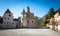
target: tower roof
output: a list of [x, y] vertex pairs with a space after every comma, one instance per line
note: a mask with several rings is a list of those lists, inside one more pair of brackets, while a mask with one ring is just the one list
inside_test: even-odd
[[24, 14], [25, 13], [25, 9], [23, 9]]
[[8, 9], [4, 12], [6, 13], [10, 13], [12, 12]]
[[27, 6], [27, 12], [30, 12], [30, 8], [31, 7]]

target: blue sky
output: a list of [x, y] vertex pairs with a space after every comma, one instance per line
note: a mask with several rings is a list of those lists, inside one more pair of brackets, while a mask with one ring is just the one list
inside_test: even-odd
[[33, 13], [35, 14], [33, 15], [40, 17], [40, 18], [47, 14], [49, 10], [51, 7], [55, 9], [56, 11], [59, 7], [60, 9], [60, 0], [0, 0], [0, 16], [3, 16], [4, 12], [5, 14], [6, 9], [10, 9], [10, 10], [13, 14], [15, 18], [19, 18], [17, 17], [21, 16], [21, 11], [22, 13], [23, 9], [27, 10], [26, 9], [28, 5], [30, 7], [30, 11]]

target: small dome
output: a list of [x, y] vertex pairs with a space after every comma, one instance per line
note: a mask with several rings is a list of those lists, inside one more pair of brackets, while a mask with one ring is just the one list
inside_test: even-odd
[[24, 14], [25, 12], [25, 10], [23, 9]]
[[27, 6], [27, 12], [30, 12], [30, 8], [31, 7]]

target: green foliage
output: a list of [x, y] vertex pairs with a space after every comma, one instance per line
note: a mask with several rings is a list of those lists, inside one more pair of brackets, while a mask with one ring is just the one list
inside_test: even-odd
[[50, 9], [46, 17], [48, 18], [46, 19], [49, 19], [54, 16], [55, 13], [53, 8], [50, 8]]
[[39, 20], [40, 21], [40, 25], [43, 26], [47, 25], [45, 24], [48, 23], [48, 19], [49, 19], [54, 16], [55, 13], [53, 8], [50, 8], [50, 9], [46, 15]]

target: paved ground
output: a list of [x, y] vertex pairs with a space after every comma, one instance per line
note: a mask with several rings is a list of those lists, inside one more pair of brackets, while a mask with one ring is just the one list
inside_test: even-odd
[[9, 30], [0, 30], [0, 36], [60, 36], [60, 31], [58, 32], [48, 29], [11, 29]]

